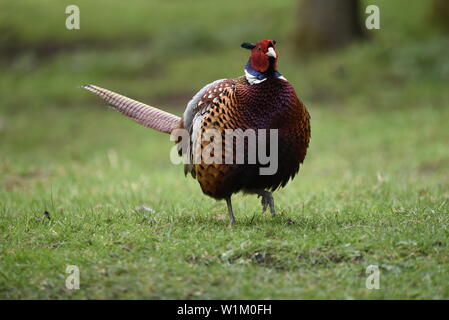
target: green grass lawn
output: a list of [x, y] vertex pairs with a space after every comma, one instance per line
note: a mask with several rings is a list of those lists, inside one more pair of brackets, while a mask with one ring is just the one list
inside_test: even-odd
[[[1, 252], [0, 295], [4, 298], [232, 298], [449, 298], [448, 249], [448, 182], [449, 154], [447, 148], [446, 124], [449, 114], [447, 109], [415, 109], [409, 113], [392, 110], [369, 112], [311, 110], [314, 131], [310, 153], [298, 177], [283, 190], [275, 193], [277, 218], [261, 214], [259, 201], [250, 196], [235, 196], [234, 201], [237, 224], [229, 229], [225, 204], [205, 197], [194, 179], [184, 178], [181, 168], [170, 164], [168, 155], [171, 145], [167, 136], [141, 128], [111, 111], [88, 111], [75, 107], [61, 115], [52, 111], [16, 116], [3, 134], [1, 207]], [[80, 266], [82, 287], [76, 291], [65, 290], [65, 269], [67, 264]], [[365, 289], [365, 269], [370, 263], [381, 267], [381, 290]], [[48, 118], [48, 125], [30, 125], [30, 119]], [[154, 213], [136, 210], [141, 204], [154, 209]], [[50, 213], [51, 221], [43, 217], [45, 209]]]
[[[272, 16], [276, 20], [260, 30], [243, 21], [228, 33], [204, 29], [213, 17], [193, 21], [180, 45], [159, 33], [174, 35], [190, 18], [182, 4], [176, 5], [178, 18], [161, 19], [141, 29], [137, 22], [114, 25], [110, 31], [101, 22], [125, 8], [116, 5], [97, 18], [98, 30], [90, 17], [74, 41], [117, 38], [132, 34], [139, 38], [148, 32], [150, 44], [111, 47], [100, 41], [99, 47], [82, 47], [43, 58], [34, 51], [34, 40], [71, 41], [62, 29], [38, 26], [34, 29], [20, 21], [24, 16], [2, 20], [3, 25], [18, 26], [13, 34], [30, 47], [13, 58], [0, 59], [0, 248], [0, 298], [41, 299], [45, 298], [230, 299], [388, 299], [449, 299], [449, 137], [447, 124], [449, 120], [449, 71], [448, 38], [415, 26], [422, 2], [411, 2], [409, 14], [395, 18], [400, 6], [378, 1], [385, 9], [385, 31], [374, 39], [331, 54], [305, 58], [296, 56], [288, 41], [293, 23], [283, 24], [282, 14], [290, 14], [293, 2], [266, 1], [267, 8], [255, 15], [256, 22]], [[262, 214], [259, 200], [252, 196], [236, 195], [233, 202], [237, 224], [229, 229], [226, 204], [204, 196], [195, 180], [184, 177], [182, 167], [170, 164], [169, 152], [172, 146], [168, 136], [144, 128], [105, 108], [100, 100], [76, 86], [90, 82], [163, 107], [181, 115], [183, 104], [203, 85], [218, 78], [240, 76], [248, 53], [239, 48], [240, 36], [262, 37], [262, 33], [279, 35], [280, 71], [292, 82], [311, 112], [312, 138], [308, 156], [296, 179], [274, 195], [278, 217]], [[66, 290], [67, 265], [77, 265], [81, 273], [80, 290]], [[365, 286], [368, 265], [380, 266], [380, 290], [368, 290]], [[222, 14], [235, 23], [249, 14], [251, 6], [243, 4], [239, 12], [209, 8], [214, 15]], [[54, 14], [49, 14], [49, 26], [59, 23]], [[33, 8], [33, 2], [22, 2], [23, 10]], [[208, 38], [220, 43], [217, 48], [208, 46]], [[145, 21], [146, 15], [134, 15], [137, 21]], [[1, 4], [15, 11], [12, 1]], [[170, 21], [173, 30], [164, 30]]]

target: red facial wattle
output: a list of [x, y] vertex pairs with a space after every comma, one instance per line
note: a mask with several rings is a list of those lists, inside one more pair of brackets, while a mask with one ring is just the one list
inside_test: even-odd
[[[265, 72], [269, 69], [270, 65], [270, 59], [272, 59], [272, 63], [273, 71], [277, 72], [277, 53], [274, 46], [275, 42], [272, 40], [261, 40], [252, 50], [250, 60], [251, 67], [256, 70], [260, 72]], [[271, 57], [267, 55], [270, 46], [275, 53], [275, 57]]]

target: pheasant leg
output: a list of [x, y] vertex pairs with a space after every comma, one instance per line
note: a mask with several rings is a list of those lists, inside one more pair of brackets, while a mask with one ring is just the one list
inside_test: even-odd
[[230, 220], [230, 224], [229, 224], [230, 226], [234, 225], [235, 221], [234, 214], [233, 216], [233, 211], [232, 207], [231, 198], [229, 197], [230, 198], [226, 198], [226, 200], [228, 211], [229, 216]]
[[263, 207], [262, 209], [262, 213], [264, 213], [269, 205], [271, 214], [273, 216], [277, 215], [274, 207], [274, 200], [271, 192], [264, 190], [257, 190], [255, 191], [258, 196], [262, 198], [261, 201]]

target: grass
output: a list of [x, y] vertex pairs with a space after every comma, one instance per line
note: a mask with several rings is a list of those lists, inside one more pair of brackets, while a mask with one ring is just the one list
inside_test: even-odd
[[[209, 8], [210, 14], [192, 20], [188, 6], [143, 2], [130, 9], [136, 21], [124, 18], [109, 30], [102, 23], [125, 8], [115, 5], [95, 22], [88, 17], [75, 39], [56, 26], [60, 18], [56, 13], [49, 14], [48, 23], [31, 27], [19, 21], [36, 9], [33, 1], [19, 3], [25, 15], [8, 15], [7, 24], [21, 46], [19, 53], [1, 60], [0, 155], [0, 298], [13, 299], [114, 298], [175, 299], [387, 299], [449, 299], [448, 273], [449, 219], [449, 156], [447, 126], [449, 111], [447, 38], [411, 22], [425, 20], [422, 2], [410, 2], [410, 10], [396, 19], [399, 4], [379, 0], [386, 29], [372, 40], [328, 55], [297, 59], [287, 40], [293, 29], [292, 22], [276, 23], [291, 14], [292, 2], [273, 4], [270, 0], [254, 18], [256, 22], [271, 16], [275, 21], [259, 31], [245, 21], [252, 7], [241, 1], [241, 10]], [[281, 71], [295, 86], [312, 114], [312, 139], [308, 157], [296, 180], [274, 194], [278, 217], [261, 214], [259, 201], [253, 196], [236, 195], [233, 201], [237, 224], [229, 229], [225, 204], [203, 196], [196, 180], [184, 178], [181, 167], [170, 164], [169, 153], [172, 146], [167, 136], [143, 128], [102, 107], [99, 100], [76, 87], [89, 81], [161, 106], [168, 105], [178, 115], [189, 96], [210, 80], [239, 75], [247, 53], [233, 47], [236, 37], [260, 38], [262, 33], [280, 35]], [[69, 51], [59, 51], [44, 58], [36, 45], [45, 41], [59, 42], [64, 49], [68, 41], [76, 42]], [[66, 290], [66, 265], [78, 265], [81, 273], [80, 290]], [[379, 291], [365, 289], [367, 266], [378, 265], [381, 271]], [[222, 14], [236, 27], [230, 34], [203, 28]], [[175, 10], [172, 16], [144, 24], [147, 10], [158, 4], [158, 13]], [[111, 48], [107, 42], [130, 35], [149, 41], [135, 47], [135, 41]], [[169, 22], [173, 29], [163, 34], [174, 36], [181, 25], [187, 25], [182, 45], [167, 36], [158, 36]], [[53, 2], [47, 1], [43, 7], [60, 12]], [[98, 39], [99, 45], [85, 45]], [[93, 9], [89, 7], [84, 12], [90, 15]], [[142, 205], [155, 211], [141, 210]]]

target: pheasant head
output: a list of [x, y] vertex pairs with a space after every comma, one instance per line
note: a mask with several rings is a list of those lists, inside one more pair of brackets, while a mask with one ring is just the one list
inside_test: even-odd
[[241, 47], [251, 50], [251, 54], [247, 64], [245, 66], [245, 73], [246, 77], [251, 84], [256, 84], [261, 82], [265, 80], [270, 76], [282, 77], [280, 73], [277, 70], [278, 53], [275, 48], [276, 40], [260, 40], [257, 44], [249, 43], [242, 43]]
[[273, 72], [277, 71], [277, 63], [278, 55], [275, 48], [276, 41], [272, 40], [260, 40], [257, 44], [247, 43], [243, 43], [241, 46], [244, 48], [251, 50], [251, 55], [249, 59], [250, 66], [255, 70], [262, 73], [266, 72], [271, 68]]

